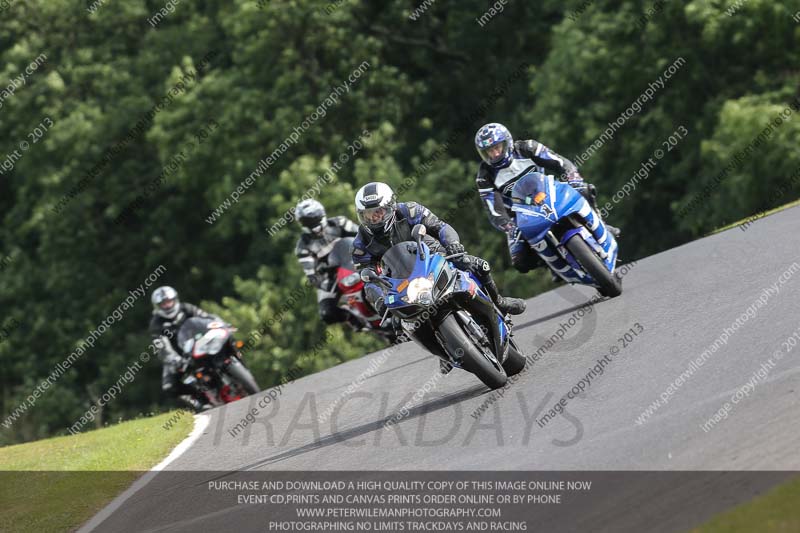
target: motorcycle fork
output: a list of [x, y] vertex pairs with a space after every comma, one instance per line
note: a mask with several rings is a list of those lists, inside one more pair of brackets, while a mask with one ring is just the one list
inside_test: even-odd
[[[495, 364], [500, 367], [501, 363], [496, 354], [500, 351], [496, 342], [492, 342], [492, 339], [473, 316], [463, 310], [456, 311], [456, 316], [459, 321], [464, 327], [467, 333], [472, 339], [475, 344], [479, 347], [485, 357]], [[492, 336], [496, 339], [498, 337]]]
[[583, 273], [582, 269], [576, 268], [576, 264], [568, 258], [568, 254], [565, 248], [561, 243], [561, 240], [552, 229], [546, 233], [545, 239], [533, 245], [534, 250], [542, 257], [548, 247], [551, 251], [549, 252], [554, 255], [563, 262], [567, 266], [559, 268], [552, 264], [557, 259], [552, 259], [548, 260], [543, 258], [552, 272], [566, 282], [569, 283], [581, 282], [582, 279], [579, 273], [577, 276], [570, 275], [570, 271]]
[[442, 347], [442, 341], [429, 319], [411, 332], [404, 328], [408, 336], [415, 342], [434, 355], [449, 362], [451, 361], [447, 353]]
[[508, 340], [512, 333], [512, 324], [510, 320], [502, 318], [507, 331], [505, 339], [503, 338], [499, 321], [500, 314], [493, 303], [487, 307], [482, 306], [478, 309], [470, 308], [471, 317], [474, 322], [480, 326], [482, 334], [488, 347], [499, 360], [504, 361], [507, 353], [508, 344]]

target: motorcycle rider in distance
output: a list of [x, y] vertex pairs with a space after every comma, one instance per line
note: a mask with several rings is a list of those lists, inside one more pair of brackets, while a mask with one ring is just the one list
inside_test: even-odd
[[[358, 270], [368, 268], [376, 271], [382, 256], [389, 248], [401, 242], [412, 240], [412, 228], [418, 224], [424, 225], [427, 231], [424, 240], [433, 253], [448, 255], [464, 253], [465, 249], [456, 231], [421, 204], [414, 202], [397, 202], [395, 194], [386, 183], [372, 182], [362, 187], [356, 194], [355, 205], [360, 225], [354, 242], [353, 261]], [[523, 313], [526, 307], [524, 300], [502, 296], [493, 280], [489, 263], [482, 258], [466, 254], [451, 260], [455, 267], [469, 272], [477, 277], [496, 306], [502, 313], [516, 315]], [[365, 292], [367, 301], [382, 316], [385, 311], [383, 295], [371, 284]], [[453, 369], [448, 363], [440, 360], [440, 368], [443, 374]]]
[[[509, 130], [500, 123], [490, 123], [480, 127], [475, 136], [475, 146], [482, 160], [479, 167], [476, 179], [478, 191], [482, 202], [488, 213], [491, 224], [497, 229], [506, 233], [508, 246], [513, 266], [523, 274], [544, 264], [522, 237], [516, 225], [513, 212], [510, 211], [512, 189], [517, 181], [530, 172], [552, 173], [559, 179], [566, 182], [581, 194], [599, 214], [596, 205], [596, 187], [584, 181], [577, 168], [571, 161], [557, 154], [538, 141], [530, 139], [515, 142]], [[619, 229], [605, 223], [610, 233], [617, 238], [621, 233]]]
[[168, 395], [174, 397], [198, 411], [211, 408], [204, 394], [195, 387], [184, 384], [180, 379], [179, 371], [187, 355], [182, 354], [182, 349], [177, 344], [178, 331], [186, 319], [194, 317], [222, 320], [217, 316], [206, 312], [193, 304], [180, 302], [177, 291], [169, 286], [162, 286], [155, 289], [150, 297], [154, 308], [149, 327], [149, 331], [153, 340], [153, 344], [158, 350], [158, 356], [162, 363], [162, 390]]
[[342, 322], [346, 322], [357, 332], [366, 326], [358, 317], [338, 307], [338, 297], [335, 292], [335, 270], [326, 269], [328, 256], [337, 240], [344, 237], [352, 237], [357, 234], [358, 226], [343, 215], [327, 218], [324, 206], [318, 200], [308, 199], [299, 202], [295, 209], [295, 218], [303, 229], [295, 249], [295, 254], [310, 284], [317, 289], [317, 299], [320, 316], [323, 322], [328, 325]]

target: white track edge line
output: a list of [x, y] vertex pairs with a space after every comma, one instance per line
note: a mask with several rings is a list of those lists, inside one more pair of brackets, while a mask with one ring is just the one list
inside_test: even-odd
[[126, 490], [95, 515], [85, 524], [76, 533], [88, 533], [95, 529], [114, 513], [123, 503], [149, 483], [156, 475], [184, 453], [202, 434], [209, 424], [210, 420], [209, 416], [204, 414], [194, 415], [194, 427], [191, 433], [180, 443], [176, 446], [168, 456], [138, 479]]

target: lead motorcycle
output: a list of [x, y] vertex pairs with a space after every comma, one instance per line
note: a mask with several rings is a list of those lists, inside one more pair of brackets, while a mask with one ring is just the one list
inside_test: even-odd
[[457, 269], [449, 260], [462, 255], [457, 254], [446, 257], [432, 252], [423, 239], [426, 233], [425, 226], [417, 225], [412, 230], [413, 241], [405, 241], [390, 248], [382, 257], [379, 273], [366, 268], [361, 274], [369, 289], [382, 292], [386, 311], [382, 320], [387, 321], [390, 313], [400, 320], [404, 331], [428, 351], [454, 366], [472, 373], [491, 389], [503, 388], [509, 376], [519, 373], [527, 362], [512, 337], [512, 324], [497, 309], [477, 278], [468, 272]]
[[239, 349], [242, 345], [241, 341], [236, 341], [233, 336], [236, 328], [218, 320], [208, 318], [192, 317], [184, 322], [178, 332], [178, 345], [185, 355], [184, 363], [180, 370], [181, 379], [183, 383], [202, 392], [211, 406], [218, 406], [238, 400], [248, 395], [256, 394], [261, 389], [244, 363]]
[[517, 181], [512, 190], [512, 209], [516, 214], [516, 223], [524, 239], [558, 277], [569, 283], [579, 283], [595, 287], [603, 296], [616, 297], [622, 293], [621, 278], [615, 275], [618, 247], [615, 238], [607, 229], [601, 218], [582, 195], [566, 183], [555, 180], [553, 176], [530, 172]]

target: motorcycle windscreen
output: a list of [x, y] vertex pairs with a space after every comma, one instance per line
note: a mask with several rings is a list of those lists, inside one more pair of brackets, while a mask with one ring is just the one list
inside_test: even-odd
[[337, 240], [327, 258], [327, 265], [332, 268], [336, 268], [341, 267], [355, 272], [355, 268], [352, 259], [354, 237], [345, 237]]
[[410, 241], [406, 241], [398, 244], [390, 248], [382, 257], [382, 264], [383, 274], [391, 278], [400, 279], [407, 279], [411, 277], [417, 263], [417, 243]]
[[536, 172], [530, 172], [518, 180], [513, 187], [511, 195], [513, 204], [511, 208], [516, 214], [515, 219], [517, 225], [522, 233], [523, 237], [531, 243], [535, 243], [541, 240], [557, 219], [550, 203], [553, 199], [548, 197], [552, 192], [548, 178], [543, 174]]
[[560, 219], [580, 210], [587, 203], [577, 191], [567, 184], [555, 181], [553, 177], [533, 172], [522, 177], [514, 186], [512, 193], [512, 209], [516, 214], [516, 222], [524, 238], [530, 243], [536, 243], [542, 240], [553, 225]]
[[542, 203], [547, 194], [548, 190], [546, 177], [542, 174], [538, 172], [532, 172], [525, 175], [517, 181], [512, 190], [511, 196], [512, 202], [527, 205], [536, 205]]
[[[185, 353], [189, 353], [193, 344], [195, 339], [203, 336], [208, 329], [208, 324], [215, 321], [210, 318], [204, 318], [194, 317], [186, 320], [182, 325], [178, 333], [178, 346], [182, 348]], [[187, 350], [187, 340], [189, 345]]]

